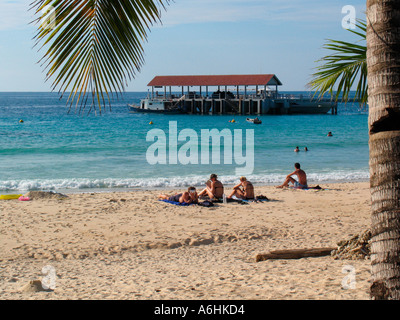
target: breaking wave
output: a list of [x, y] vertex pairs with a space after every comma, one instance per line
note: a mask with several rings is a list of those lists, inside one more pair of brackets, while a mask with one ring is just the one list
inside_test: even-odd
[[[124, 179], [111, 178], [105, 179], [86, 179], [82, 178], [76, 179], [44, 179], [0, 181], [0, 190], [5, 191], [21, 191], [44, 190], [58, 190], [87, 191], [95, 189], [104, 189], [104, 191], [115, 189], [162, 189], [179, 188], [191, 186], [203, 186], [208, 177], [203, 176], [188, 176], [184, 177], [160, 178], [136, 179], [132, 178]], [[334, 182], [343, 182], [366, 181], [369, 179], [369, 172], [365, 171], [335, 171], [330, 173], [313, 173], [308, 175], [308, 179], [310, 184]], [[271, 185], [280, 183], [284, 180], [286, 175], [282, 174], [261, 174], [246, 177], [255, 184], [260, 185]], [[227, 185], [232, 185], [238, 182], [238, 176], [220, 176], [220, 180]]]

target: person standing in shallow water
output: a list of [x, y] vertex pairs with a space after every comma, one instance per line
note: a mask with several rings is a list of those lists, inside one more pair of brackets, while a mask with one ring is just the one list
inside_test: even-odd
[[[302, 170], [299, 163], [295, 163], [295, 171], [288, 175], [285, 180], [283, 184], [279, 186], [277, 186], [277, 188], [281, 188], [288, 187], [290, 182], [293, 184], [295, 188], [304, 189], [308, 188], [307, 181], [307, 177], [305, 171]], [[295, 175], [298, 177], [298, 181], [296, 180], [291, 176]]]

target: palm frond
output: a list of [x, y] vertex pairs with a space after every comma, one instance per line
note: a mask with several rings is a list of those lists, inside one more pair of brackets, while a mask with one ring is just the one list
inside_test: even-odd
[[[46, 80], [53, 79], [52, 90], [58, 90], [62, 96], [69, 91], [68, 102], [71, 108], [75, 103], [75, 109], [84, 110], [89, 102], [91, 111], [96, 105], [101, 114], [107, 101], [110, 105], [110, 95], [123, 93], [129, 81], [133, 79], [144, 63], [144, 53], [143, 44], [146, 40], [151, 26], [155, 23], [160, 21], [162, 11], [171, 0], [120, 0], [116, 1], [102, 0], [35, 0], [30, 7], [34, 9], [37, 17], [34, 22], [38, 24], [38, 29], [34, 38], [37, 45], [42, 44], [38, 50], [47, 49], [40, 62], [43, 68], [47, 71]], [[49, 5], [53, 10], [54, 20], [54, 28], [48, 28], [46, 24], [40, 23], [47, 17], [44, 11]]]
[[[366, 45], [328, 39], [323, 48], [333, 52], [317, 61], [317, 63], [323, 63], [315, 69], [317, 70], [312, 76], [313, 78], [309, 85], [314, 92], [321, 98], [327, 93], [335, 97], [337, 102], [342, 94], [342, 101], [348, 102], [351, 91], [355, 82], [357, 85], [354, 100], [359, 100], [361, 104], [366, 104], [368, 100], [367, 67], [366, 58]], [[363, 20], [358, 20], [356, 26], [356, 30], [349, 29], [349, 31], [359, 36], [361, 41], [366, 41], [366, 24]]]

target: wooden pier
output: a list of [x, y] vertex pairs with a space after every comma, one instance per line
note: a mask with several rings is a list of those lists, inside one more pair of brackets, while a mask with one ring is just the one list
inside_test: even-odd
[[[285, 114], [307, 114], [328, 113], [337, 114], [337, 104], [329, 99], [313, 100], [309, 97], [279, 94], [278, 89], [282, 84], [275, 74], [265, 74], [261, 75], [240, 75], [218, 76], [157, 76], [148, 85], [151, 89], [148, 100], [162, 102], [166, 108], [178, 108], [190, 114], [236, 114], [240, 115]], [[171, 88], [180, 88], [174, 92]]]
[[[337, 104], [328, 99], [313, 101], [309, 99], [301, 97], [292, 97], [288, 98], [282, 97], [264, 97], [260, 96], [244, 97], [237, 97], [226, 99], [204, 97], [189, 99], [185, 97], [179, 99], [167, 96], [165, 101], [170, 102], [172, 106], [178, 107], [190, 114], [226, 114], [255, 115], [270, 114], [279, 115], [301, 113], [301, 114], [308, 113], [312, 114], [319, 113], [326, 113], [330, 110], [332, 114], [337, 114]], [[298, 105], [300, 101], [304, 104], [302, 106]], [[317, 108], [323, 108], [320, 110]]]

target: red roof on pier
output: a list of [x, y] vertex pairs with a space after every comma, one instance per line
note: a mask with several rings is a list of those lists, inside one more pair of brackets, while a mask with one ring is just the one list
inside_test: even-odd
[[175, 86], [254, 86], [261, 85], [259, 86], [276, 85], [282, 85], [279, 79], [273, 74], [261, 74], [257, 75], [213, 75], [191, 76], [157, 76], [147, 85], [152, 87]]

